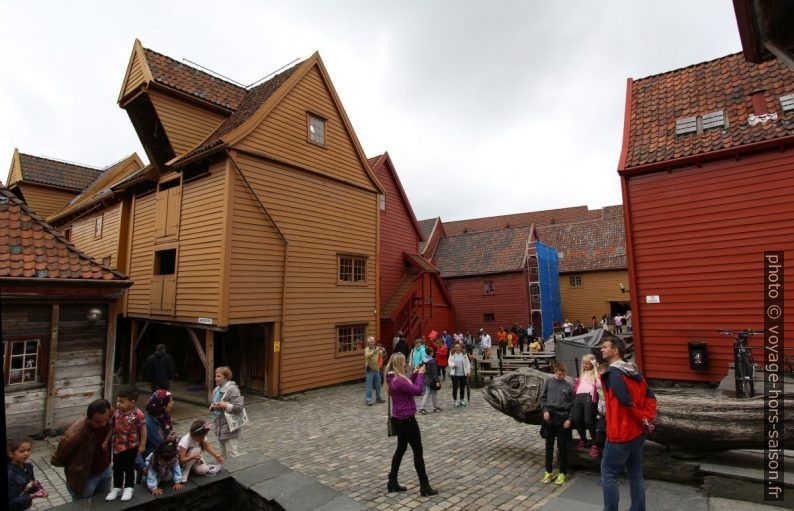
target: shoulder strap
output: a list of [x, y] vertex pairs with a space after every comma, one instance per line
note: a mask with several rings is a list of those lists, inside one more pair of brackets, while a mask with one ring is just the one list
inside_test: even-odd
[[[388, 417], [391, 418], [392, 416], [391, 408], [390, 397], [391, 384], [395, 380], [393, 379], [392, 378], [392, 382], [388, 384], [387, 385], [387, 405]], [[395, 374], [394, 378], [398, 376]]]

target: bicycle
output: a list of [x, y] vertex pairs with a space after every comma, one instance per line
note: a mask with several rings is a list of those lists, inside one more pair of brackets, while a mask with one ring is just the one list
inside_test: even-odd
[[735, 335], [734, 350], [734, 366], [737, 396], [741, 393], [742, 397], [753, 397], [754, 393], [754, 386], [755, 366], [751, 349], [748, 345], [748, 336], [753, 335], [759, 335], [763, 332], [751, 329], [743, 330], [719, 330], [720, 335]]

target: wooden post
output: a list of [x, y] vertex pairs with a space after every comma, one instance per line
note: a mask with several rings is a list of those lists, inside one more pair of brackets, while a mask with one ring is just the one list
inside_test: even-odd
[[131, 386], [135, 383], [136, 375], [136, 347], [138, 335], [139, 322], [136, 318], [131, 321], [130, 338], [129, 369], [128, 382]]
[[207, 387], [207, 399], [208, 403], [212, 401], [212, 395], [214, 387], [214, 330], [206, 330], [205, 333], [205, 383]]
[[268, 397], [277, 397], [279, 393], [280, 361], [280, 353], [281, 347], [280, 342], [282, 334], [282, 321], [275, 321], [271, 333], [271, 337], [266, 344], [267, 348], [267, 370], [266, 374], [267, 382], [266, 389]]
[[57, 391], [55, 387], [57, 354], [57, 346], [60, 316], [58, 303], [52, 304], [50, 338], [48, 362], [47, 389], [47, 394], [45, 404], [45, 430], [51, 430], [54, 424], [54, 401]]
[[112, 402], [113, 392], [115, 359], [116, 343], [116, 335], [117, 317], [118, 301], [108, 304], [107, 311], [107, 327], [105, 357], [104, 380], [104, 398]]

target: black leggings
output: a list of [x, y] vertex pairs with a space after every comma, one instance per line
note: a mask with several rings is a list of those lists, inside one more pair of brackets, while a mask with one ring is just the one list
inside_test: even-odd
[[464, 392], [467, 387], [467, 381], [466, 376], [451, 376], [453, 391], [452, 389], [453, 400], [457, 401], [458, 390], [460, 387], [460, 400], [462, 401], [464, 398]]
[[546, 439], [545, 463], [547, 472], [552, 472], [553, 466], [554, 443], [557, 442], [559, 455], [560, 473], [567, 474], [567, 462], [568, 464], [567, 449], [568, 436], [570, 429], [565, 429], [560, 425], [553, 425], [547, 422]]
[[439, 371], [442, 378], [443, 379], [447, 378], [446, 377], [446, 366], [438, 366]]
[[134, 487], [135, 465], [135, 460], [139, 449], [135, 447], [119, 453], [114, 453], [113, 458], [113, 488], [129, 487], [130, 488]]
[[389, 475], [390, 480], [396, 481], [402, 459], [406, 451], [409, 443], [412, 449], [414, 461], [414, 465], [419, 479], [420, 485], [426, 486], [428, 482], [423, 454], [423, 450], [421, 440], [421, 434], [416, 420], [413, 416], [407, 419], [400, 419], [392, 418], [398, 441], [396, 450], [393, 456], [391, 466], [391, 471]]
[[576, 429], [581, 440], [587, 440], [585, 433], [585, 427], [589, 432], [591, 442], [595, 437], [595, 405], [592, 401], [592, 396], [588, 393], [578, 393], [575, 397], [571, 414], [572, 421]]

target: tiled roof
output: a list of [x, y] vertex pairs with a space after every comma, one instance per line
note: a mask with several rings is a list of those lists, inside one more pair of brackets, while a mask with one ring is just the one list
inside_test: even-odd
[[517, 271], [522, 270], [526, 252], [527, 242], [531, 234], [532, 227], [525, 227], [470, 233], [441, 239], [433, 260], [435, 264], [439, 269], [443, 278], [477, 275]]
[[440, 273], [439, 269], [433, 264], [419, 255], [417, 254], [411, 254], [405, 253], [404, 257], [417, 268], [423, 271], [430, 273]]
[[446, 222], [444, 222], [444, 228], [447, 235], [452, 236], [473, 232], [488, 231], [516, 227], [525, 227], [534, 224], [538, 225], [572, 221], [593, 218], [599, 218], [602, 214], [601, 210], [589, 210], [587, 206], [574, 207], [548, 210], [513, 214]]
[[230, 110], [236, 110], [240, 105], [247, 91], [244, 87], [236, 85], [149, 49], [144, 48], [147, 63], [154, 81], [161, 84]]
[[65, 206], [46, 219], [51, 222], [63, 216], [80, 210], [95, 203], [110, 194], [113, 186], [127, 179], [132, 175], [136, 175], [140, 168], [132, 164], [135, 160], [137, 163], [137, 155], [135, 154], [105, 168], [99, 176], [80, 194], [73, 199]]
[[66, 162], [19, 153], [23, 181], [53, 186], [76, 191], [81, 191], [97, 178], [102, 171], [98, 169]]
[[[779, 97], [794, 93], [794, 71], [776, 58], [760, 64], [748, 63], [741, 52], [711, 61], [633, 81], [631, 104], [629, 140], [625, 168], [675, 159], [777, 138], [794, 134], [794, 112], [783, 113]], [[676, 119], [701, 116], [717, 111], [724, 111], [727, 121], [727, 127], [707, 130], [701, 134], [693, 133], [676, 135]], [[750, 125], [747, 118], [754, 113], [751, 93], [762, 88], [768, 113], [777, 113], [777, 119]]]
[[540, 242], [556, 249], [562, 256], [559, 260], [559, 272], [567, 272], [627, 269], [625, 233], [622, 212], [618, 215], [605, 216], [601, 219], [560, 224], [536, 226], [536, 236]]
[[419, 221], [420, 228], [422, 232], [423, 239], [428, 240], [431, 234], [436, 222], [439, 219], [437, 218], [428, 219]]
[[222, 137], [240, 126], [252, 117], [255, 113], [292, 74], [302, 63], [302, 61], [248, 91], [233, 114], [229, 117], [195, 149], [181, 157], [177, 161], [182, 161], [205, 151], [222, 143]]
[[124, 275], [100, 264], [78, 250], [52, 227], [35, 214], [6, 188], [0, 185], [0, 278], [59, 279], [75, 279], [93, 281], [128, 281]]

